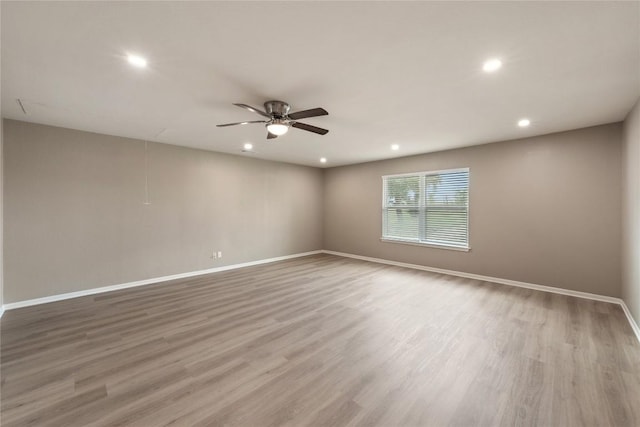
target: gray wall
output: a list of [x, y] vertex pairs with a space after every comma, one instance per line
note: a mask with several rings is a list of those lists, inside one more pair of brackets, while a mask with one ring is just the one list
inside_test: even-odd
[[[513, 141], [502, 142], [448, 151], [329, 169], [325, 172], [324, 249], [533, 283], [617, 297], [621, 295], [621, 124], [612, 124]], [[463, 252], [381, 242], [381, 175], [445, 169], [470, 166], [470, 252]]]
[[[148, 143], [148, 176], [150, 205], [144, 205], [145, 161], [144, 141], [97, 134], [9, 120], [4, 121], [5, 175], [5, 281], [4, 298], [6, 303], [191, 271], [321, 249], [322, 239], [322, 170], [154, 143]], [[223, 250], [223, 259], [216, 261], [210, 259], [213, 250]]]
[[623, 143], [623, 269], [623, 283], [622, 296], [637, 323], [640, 321], [640, 98], [624, 122]]

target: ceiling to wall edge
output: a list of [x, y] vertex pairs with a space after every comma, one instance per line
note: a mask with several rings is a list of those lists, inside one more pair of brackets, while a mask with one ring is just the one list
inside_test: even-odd
[[529, 135], [518, 138], [504, 140], [480, 142], [452, 148], [448, 148], [440, 150], [426, 151], [419, 153], [366, 161], [335, 165], [326, 164], [320, 165], [311, 165], [284, 161], [259, 158], [254, 158], [244, 154], [239, 154], [213, 150], [209, 150], [204, 148], [198, 148], [158, 141], [127, 137], [122, 135], [106, 134], [79, 129], [56, 126], [25, 120], [19, 120], [3, 117], [2, 120], [7, 120], [26, 123], [55, 128], [72, 130], [96, 135], [109, 136], [135, 141], [148, 142], [186, 149], [250, 159], [255, 161], [259, 161], [284, 164], [323, 170], [367, 164], [377, 163], [410, 158], [437, 153], [468, 149], [468, 148], [499, 143], [514, 143], [519, 141], [535, 139], [551, 135], [559, 134], [597, 127], [624, 123], [631, 109], [622, 121], [600, 123], [584, 127], [573, 128], [560, 131], [533, 135]]

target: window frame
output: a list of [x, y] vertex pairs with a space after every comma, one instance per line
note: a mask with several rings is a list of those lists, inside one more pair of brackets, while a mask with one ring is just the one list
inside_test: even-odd
[[[444, 249], [467, 252], [471, 250], [470, 243], [471, 239], [469, 223], [470, 215], [470, 198], [471, 176], [469, 167], [457, 168], [418, 172], [384, 175], [381, 177], [382, 183], [381, 236], [380, 241], [390, 243], [397, 243], [416, 246]], [[390, 207], [387, 204], [387, 192], [386, 179], [391, 178], [418, 176], [420, 180], [420, 197], [419, 211], [426, 212], [427, 206], [426, 207], [425, 193], [426, 177], [430, 176], [458, 172], [467, 172], [468, 178], [467, 194], [466, 219], [467, 242], [466, 246], [432, 242], [425, 240], [415, 239], [411, 239], [388, 237], [384, 235], [387, 227], [387, 215], [383, 212]], [[424, 220], [423, 215], [419, 215], [419, 221], [418, 230], [423, 229]]]

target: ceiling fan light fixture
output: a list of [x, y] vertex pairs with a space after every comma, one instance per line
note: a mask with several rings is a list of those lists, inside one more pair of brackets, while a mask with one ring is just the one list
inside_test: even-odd
[[283, 135], [287, 133], [289, 129], [289, 126], [283, 123], [278, 121], [274, 121], [273, 123], [269, 123], [266, 127], [267, 127], [268, 132], [274, 135], [279, 136]]

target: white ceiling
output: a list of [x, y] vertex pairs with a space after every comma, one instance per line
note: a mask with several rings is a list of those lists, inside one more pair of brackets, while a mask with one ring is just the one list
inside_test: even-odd
[[[328, 158], [327, 167], [440, 150], [621, 121], [640, 94], [640, 2], [151, 2], [1, 2], [1, 42], [2, 116], [9, 118], [237, 154], [245, 141], [255, 144], [255, 157], [316, 166], [321, 155]], [[325, 137], [295, 129], [283, 137], [267, 142], [262, 124], [217, 128], [216, 124], [262, 118], [231, 103], [245, 103], [258, 107], [271, 98], [290, 102], [293, 111], [323, 106], [331, 115], [302, 121], [331, 130]], [[134, 69], [124, 60], [128, 52], [147, 57], [148, 69]], [[490, 75], [481, 70], [484, 59], [501, 57], [504, 68]], [[531, 127], [519, 129], [515, 122], [524, 116], [531, 119]], [[24, 102], [26, 116], [16, 102], [17, 98]], [[399, 151], [389, 150], [393, 143], [401, 145]]]

